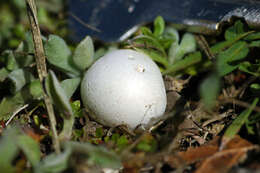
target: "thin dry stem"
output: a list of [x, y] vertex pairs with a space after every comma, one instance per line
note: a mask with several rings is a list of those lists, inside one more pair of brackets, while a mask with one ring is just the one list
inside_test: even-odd
[[[47, 76], [47, 70], [46, 66], [44, 50], [39, 26], [37, 18], [37, 14], [36, 7], [34, 0], [26, 0], [27, 10], [27, 12], [29, 19], [31, 27], [31, 31], [32, 33], [35, 51], [35, 56], [38, 74], [43, 89], [44, 87], [44, 83], [43, 82], [44, 80]], [[44, 90], [44, 100], [47, 110], [51, 127], [53, 144], [54, 144], [54, 148], [56, 153], [60, 153], [60, 145], [57, 133], [56, 126], [56, 120], [53, 107], [50, 98], [46, 93]]]

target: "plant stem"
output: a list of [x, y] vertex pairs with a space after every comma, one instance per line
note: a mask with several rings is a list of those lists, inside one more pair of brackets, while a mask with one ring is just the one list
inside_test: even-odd
[[[37, 14], [36, 7], [34, 0], [26, 0], [27, 10], [27, 12], [29, 19], [31, 27], [31, 31], [32, 33], [35, 51], [35, 60], [36, 58], [37, 69], [42, 88], [44, 88], [44, 80], [47, 76], [47, 70], [46, 66], [44, 50], [39, 26], [37, 18]], [[51, 124], [52, 137], [54, 148], [56, 153], [60, 153], [60, 145], [57, 133], [56, 126], [56, 120], [52, 103], [51, 102], [50, 98], [44, 90], [44, 100], [47, 110], [49, 116], [50, 126]]]

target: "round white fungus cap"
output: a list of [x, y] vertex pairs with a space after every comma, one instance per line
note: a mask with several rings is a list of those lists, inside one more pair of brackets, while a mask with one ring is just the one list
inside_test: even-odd
[[94, 63], [85, 74], [81, 86], [81, 96], [85, 107], [87, 107], [91, 112], [92, 117], [104, 125], [112, 127], [119, 125], [127, 125], [131, 130], [142, 124], [145, 127], [157, 120], [164, 114], [166, 107], [166, 91], [161, 73], [157, 65], [145, 54], [133, 50], [123, 49], [121, 50], [116, 50], [105, 55]]

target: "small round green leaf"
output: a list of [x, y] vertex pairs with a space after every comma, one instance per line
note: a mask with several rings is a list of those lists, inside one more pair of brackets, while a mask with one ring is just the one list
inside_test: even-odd
[[94, 47], [93, 42], [91, 38], [92, 37], [87, 36], [86, 38], [82, 40], [76, 48], [73, 56], [73, 60], [75, 64], [78, 68], [79, 69], [83, 71], [87, 68], [93, 63], [94, 59]]
[[71, 56], [71, 52], [69, 48], [64, 40], [58, 36], [54, 35], [50, 35], [48, 40], [44, 46], [46, 55], [48, 62], [58, 68], [64, 72], [65, 72], [71, 76], [78, 76], [80, 75], [80, 71], [76, 68]]

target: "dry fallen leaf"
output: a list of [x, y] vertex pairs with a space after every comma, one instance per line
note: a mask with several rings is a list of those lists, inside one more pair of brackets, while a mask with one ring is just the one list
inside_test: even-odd
[[219, 148], [220, 138], [216, 137], [211, 141], [207, 144], [194, 148], [190, 148], [184, 152], [179, 152], [176, 154], [170, 154], [164, 157], [165, 162], [169, 164], [172, 168], [176, 168], [183, 167], [189, 164], [196, 163], [196, 173], [210, 172], [211, 173], [219, 173], [219, 172], [223, 173], [227, 172], [234, 166], [238, 164], [246, 158], [248, 151], [252, 150], [259, 149], [259, 146], [254, 145], [246, 140], [236, 135], [232, 140], [230, 140], [220, 152]]
[[134, 155], [135, 156], [130, 156], [130, 158], [129, 159], [124, 161], [123, 163], [124, 171], [122, 172], [127, 173], [138, 173], [141, 168], [143, 167], [145, 158], [145, 153], [143, 152], [141, 152]]
[[212, 155], [218, 151], [217, 141], [219, 140], [219, 137], [217, 137], [209, 143], [205, 145], [203, 145], [199, 147], [193, 148], [189, 148], [187, 151], [183, 152], [178, 152], [177, 154], [173, 155], [171, 154], [164, 157], [164, 159], [171, 167], [175, 168], [189, 164], [199, 161], [203, 160], [208, 157]]

